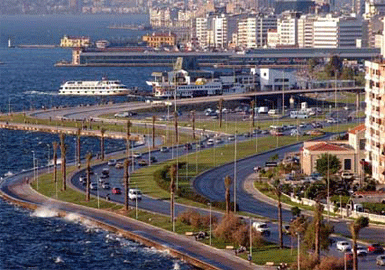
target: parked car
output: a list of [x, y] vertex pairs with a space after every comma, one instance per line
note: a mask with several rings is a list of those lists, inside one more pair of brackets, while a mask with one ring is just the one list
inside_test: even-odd
[[116, 169], [123, 169], [124, 165], [123, 162], [117, 162], [115, 166]]
[[344, 252], [351, 251], [351, 246], [349, 242], [345, 241], [338, 241], [336, 245], [337, 250]]
[[369, 245], [367, 248], [368, 252], [371, 253], [378, 254], [382, 254], [384, 251], [383, 247], [380, 244], [376, 243], [375, 244]]
[[141, 200], [142, 198], [142, 194], [140, 190], [138, 189], [130, 189], [129, 192], [129, 199], [132, 200]]
[[109, 168], [103, 168], [102, 171], [102, 175], [109, 175]]
[[165, 146], [163, 146], [162, 148], [161, 146], [160, 152], [164, 153], [169, 152], [169, 148]]
[[108, 160], [108, 164], [107, 162], [108, 166], [115, 166], [117, 164], [117, 160], [115, 159], [112, 159]]
[[376, 259], [376, 265], [379, 265], [384, 266], [385, 264], [385, 255], [379, 255], [381, 256], [377, 256]]
[[112, 194], [117, 194], [115, 195], [121, 194], [121, 189], [117, 187], [113, 187], [115, 188], [112, 188]]

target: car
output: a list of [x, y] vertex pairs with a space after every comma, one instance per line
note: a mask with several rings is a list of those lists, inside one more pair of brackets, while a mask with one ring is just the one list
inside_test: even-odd
[[366, 256], [368, 253], [367, 248], [363, 246], [357, 246], [357, 256]]
[[369, 245], [367, 248], [367, 249], [369, 253], [378, 254], [382, 254], [384, 251], [383, 247], [380, 244], [376, 243], [375, 244]]
[[235, 136], [234, 135], [230, 135], [228, 138], [228, 141], [234, 141], [235, 140]]
[[109, 168], [103, 168], [102, 171], [102, 175], [109, 175]]
[[152, 156], [150, 158], [151, 163], [156, 163], [158, 161], [156, 157]]
[[101, 174], [99, 179], [104, 179], [109, 178], [109, 174]]
[[112, 188], [112, 194], [117, 194], [115, 195], [121, 194], [121, 189], [117, 187], [113, 187], [115, 188]]
[[213, 139], [209, 139], [207, 142], [207, 146], [213, 146], [214, 144], [214, 140]]
[[142, 154], [139, 152], [134, 152], [133, 155], [134, 158], [138, 158], [137, 159], [142, 157]]
[[192, 144], [191, 143], [187, 143], [184, 145], [184, 149], [187, 150], [191, 150], [192, 148]]
[[336, 244], [337, 251], [338, 250], [344, 252], [351, 251], [351, 246], [349, 242], [345, 241], [338, 241]]
[[379, 255], [381, 256], [377, 256], [376, 259], [376, 265], [379, 265], [384, 266], [385, 264], [385, 255]]
[[162, 148], [161, 146], [160, 152], [164, 153], [169, 152], [169, 148], [165, 146], [163, 146]]
[[324, 132], [320, 130], [311, 130], [305, 133], [306, 135], [315, 136], [320, 136], [324, 134]]
[[221, 138], [216, 138], [215, 141], [216, 144], [221, 144], [223, 142]]
[[115, 166], [116, 169], [123, 169], [124, 167], [124, 163], [122, 162], [117, 162]]
[[197, 149], [201, 149], [205, 148], [205, 146], [203, 142], [199, 142], [201, 143], [197, 143], [196, 146]]
[[341, 174], [341, 178], [345, 180], [352, 180], [354, 178], [354, 174], [352, 172], [348, 171], [343, 171]]
[[105, 182], [102, 184], [102, 188], [105, 189], [110, 189], [110, 187], [109, 182]]
[[107, 165], [110, 166], [115, 166], [117, 164], [117, 160], [115, 159], [110, 159], [109, 161], [108, 159]]
[[148, 164], [149, 163], [145, 160], [143, 159], [139, 161], [138, 164], [140, 166], [147, 166]]
[[97, 190], [97, 183], [92, 182], [91, 184], [90, 182], [90, 190]]
[[337, 120], [333, 119], [334, 118], [330, 118], [326, 120], [327, 123], [332, 124], [337, 123]]
[[290, 133], [290, 136], [302, 136], [303, 135], [303, 131], [302, 133], [299, 129], [292, 129]]
[[255, 230], [265, 236], [270, 236], [270, 230], [268, 226], [265, 222], [253, 222], [253, 225], [252, 225]]
[[251, 136], [250, 132], [247, 132], [243, 134], [245, 136], [243, 137], [249, 138], [247, 137], [251, 137]]
[[130, 189], [129, 192], [129, 199], [132, 200], [141, 200], [142, 198], [142, 194], [140, 190], [138, 189]]
[[79, 182], [82, 183], [86, 181], [87, 181], [87, 176], [85, 175], [81, 175], [79, 178]]
[[261, 133], [262, 134], [267, 135], [265, 134], [269, 134], [269, 131], [267, 130], [262, 130]]

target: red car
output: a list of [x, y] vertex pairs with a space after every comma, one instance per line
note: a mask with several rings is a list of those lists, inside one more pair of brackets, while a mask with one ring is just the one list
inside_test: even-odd
[[121, 189], [116, 187], [112, 188], [112, 194], [121, 194]]
[[382, 254], [384, 251], [383, 247], [380, 244], [376, 243], [378, 244], [373, 244], [367, 247], [367, 249], [369, 253]]

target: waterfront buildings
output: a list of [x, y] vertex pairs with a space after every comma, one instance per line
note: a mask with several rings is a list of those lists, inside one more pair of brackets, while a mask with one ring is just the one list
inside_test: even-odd
[[241, 18], [238, 23], [237, 45], [246, 48], [252, 48], [263, 47], [267, 46], [267, 39], [268, 31], [277, 28], [277, 17], [273, 14], [258, 14], [256, 15], [250, 15], [244, 18]]
[[89, 37], [74, 37], [66, 36], [66, 35], [61, 39], [60, 46], [61, 47], [80, 48], [86, 48], [90, 46], [91, 44], [91, 42]]
[[149, 47], [158, 48], [164, 46], [175, 46], [176, 44], [176, 35], [170, 32], [164, 33], [158, 32], [154, 32], [151, 34], [147, 34], [142, 37], [142, 41], [146, 42]]

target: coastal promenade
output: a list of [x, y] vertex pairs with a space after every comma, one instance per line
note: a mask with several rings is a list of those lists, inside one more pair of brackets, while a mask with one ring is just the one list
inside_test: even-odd
[[95, 209], [51, 199], [44, 196], [32, 189], [30, 185], [25, 180], [27, 177], [32, 178], [33, 172], [26, 172], [8, 178], [1, 184], [0, 188], [1, 196], [7, 200], [27, 208], [34, 209], [46, 209], [50, 211], [56, 211], [58, 216], [66, 216], [69, 214], [76, 214], [80, 220], [87, 220], [96, 225], [148, 246], [152, 246], [159, 250], [168, 251], [170, 255], [177, 257], [201, 269], [275, 269], [267, 266], [250, 265], [247, 261], [239, 258], [234, 253], [210, 247], [192, 239], [186, 236], [176, 234], [124, 216], [118, 213], [104, 210]]

